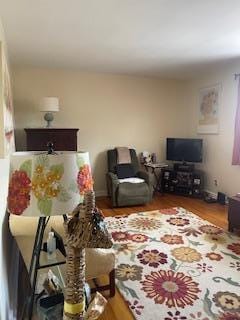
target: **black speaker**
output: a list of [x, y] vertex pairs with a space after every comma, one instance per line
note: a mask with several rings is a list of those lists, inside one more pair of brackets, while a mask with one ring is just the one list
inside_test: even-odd
[[217, 198], [217, 202], [223, 205], [227, 204], [226, 203], [226, 195], [224, 193], [220, 192], [218, 192]]

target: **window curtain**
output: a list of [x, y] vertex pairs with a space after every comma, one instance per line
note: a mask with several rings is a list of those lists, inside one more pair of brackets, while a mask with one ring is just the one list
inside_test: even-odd
[[235, 124], [235, 129], [234, 144], [233, 153], [232, 164], [235, 165], [240, 165], [240, 78], [238, 78], [238, 89], [237, 106]]

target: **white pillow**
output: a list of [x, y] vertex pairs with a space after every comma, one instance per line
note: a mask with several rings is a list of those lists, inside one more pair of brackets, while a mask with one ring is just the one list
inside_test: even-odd
[[140, 178], [134, 177], [129, 178], [119, 179], [119, 182], [122, 183], [126, 182], [131, 183], [141, 183], [145, 182], [145, 180]]

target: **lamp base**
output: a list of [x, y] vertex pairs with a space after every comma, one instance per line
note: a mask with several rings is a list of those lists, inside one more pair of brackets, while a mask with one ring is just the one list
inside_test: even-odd
[[54, 117], [52, 113], [51, 112], [47, 112], [46, 114], [45, 112], [44, 119], [47, 123], [46, 128], [52, 127], [51, 126], [51, 122], [53, 121]]

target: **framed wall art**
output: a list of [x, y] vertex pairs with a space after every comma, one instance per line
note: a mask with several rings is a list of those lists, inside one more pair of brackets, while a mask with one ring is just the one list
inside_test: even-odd
[[1, 79], [2, 89], [0, 93], [2, 105], [1, 107], [2, 109], [1, 111], [3, 115], [3, 121], [4, 147], [3, 145], [4, 151], [4, 155], [8, 155], [15, 151], [14, 128], [13, 102], [11, 88], [10, 76], [9, 73], [8, 66], [4, 52], [3, 47], [1, 42], [0, 48], [1, 70], [0, 75]]
[[219, 126], [219, 109], [221, 89], [222, 89], [221, 84], [217, 84], [215, 85], [200, 89], [199, 94], [199, 112], [198, 127], [197, 132], [200, 134], [218, 134]]

